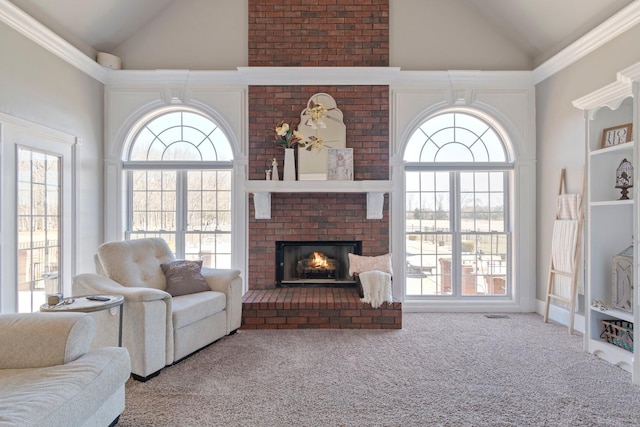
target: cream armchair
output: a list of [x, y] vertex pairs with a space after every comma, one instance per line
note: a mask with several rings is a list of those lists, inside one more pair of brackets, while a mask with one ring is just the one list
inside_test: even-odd
[[177, 362], [194, 352], [237, 330], [241, 326], [242, 306], [242, 282], [238, 270], [202, 268], [201, 272], [210, 290], [172, 297], [167, 291], [167, 283], [161, 265], [175, 261], [174, 255], [164, 240], [159, 238], [146, 238], [134, 240], [105, 243], [99, 247], [95, 257], [97, 274], [80, 274], [73, 279], [73, 295], [102, 294], [124, 295], [122, 342], [131, 355], [131, 372], [135, 379], [144, 381], [158, 374], [162, 368]]
[[89, 314], [81, 313], [38, 313], [0, 314], [0, 426], [35, 427], [100, 426], [115, 425], [125, 407], [125, 384], [130, 375], [130, 359], [126, 349], [115, 347], [89, 349], [96, 331], [96, 322]]

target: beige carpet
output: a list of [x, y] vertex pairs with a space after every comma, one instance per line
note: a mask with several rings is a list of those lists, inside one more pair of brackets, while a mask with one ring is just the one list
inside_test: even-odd
[[128, 381], [126, 391], [126, 407], [118, 426], [503, 426], [640, 426], [640, 388], [632, 386], [630, 374], [582, 351], [582, 336], [568, 336], [566, 327], [544, 323], [539, 315], [508, 314], [508, 318], [488, 318], [482, 314], [404, 313], [402, 330], [380, 331], [352, 330], [240, 331], [162, 371], [159, 376], [145, 383]]

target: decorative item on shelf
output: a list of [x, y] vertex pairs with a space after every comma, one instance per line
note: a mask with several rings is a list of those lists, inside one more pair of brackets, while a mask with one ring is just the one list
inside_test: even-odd
[[337, 181], [353, 180], [353, 148], [341, 148], [343, 149], [328, 148], [327, 179]]
[[271, 173], [272, 173], [271, 169], [267, 169], [266, 171], [265, 169], [265, 180], [271, 180]]
[[633, 246], [630, 246], [612, 257], [612, 306], [617, 309], [633, 313]]
[[602, 330], [600, 337], [609, 343], [624, 349], [630, 352], [634, 352], [633, 345], [634, 341], [633, 332], [634, 326], [632, 322], [621, 320], [615, 320], [611, 319], [609, 320], [601, 320]]
[[619, 200], [628, 200], [628, 189], [633, 187], [633, 166], [625, 157], [622, 161], [616, 170], [616, 183], [615, 188], [621, 189], [621, 196]]
[[283, 180], [284, 181], [296, 181], [295, 165], [294, 148], [285, 148]]
[[272, 168], [271, 179], [275, 181], [279, 181], [279, 177], [278, 164], [276, 159], [275, 156], [272, 160]]
[[609, 307], [607, 306], [599, 300], [598, 299], [594, 299], [591, 304], [594, 308], [598, 308], [601, 311], [605, 311], [609, 310]]
[[[284, 165], [284, 173], [283, 180], [288, 181], [294, 181], [296, 176], [295, 171], [295, 160], [294, 149], [296, 146], [301, 147], [305, 147], [305, 142], [303, 142], [304, 136], [300, 131], [291, 129], [288, 123], [282, 121], [277, 124], [274, 130], [275, 134], [275, 141], [279, 146], [283, 147], [285, 152]], [[272, 180], [279, 180], [276, 175], [277, 169], [275, 169], [272, 175]], [[274, 164], [276, 161], [274, 157]]]
[[604, 148], [625, 143], [630, 142], [632, 135], [632, 123], [621, 125], [603, 129], [602, 134], [601, 144], [601, 148]]
[[317, 93], [308, 100], [306, 108], [301, 112], [299, 129], [306, 135], [311, 135], [306, 140], [305, 149], [298, 149], [298, 180], [327, 180], [328, 148], [346, 148], [346, 129], [342, 113], [337, 107], [336, 101], [329, 95], [325, 93]]

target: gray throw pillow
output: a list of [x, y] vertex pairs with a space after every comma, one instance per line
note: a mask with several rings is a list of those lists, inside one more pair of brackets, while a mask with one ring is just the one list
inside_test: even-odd
[[177, 260], [172, 262], [160, 265], [165, 275], [167, 284], [166, 291], [173, 296], [178, 296], [211, 290], [205, 280], [201, 273], [202, 260], [193, 261], [185, 260]]

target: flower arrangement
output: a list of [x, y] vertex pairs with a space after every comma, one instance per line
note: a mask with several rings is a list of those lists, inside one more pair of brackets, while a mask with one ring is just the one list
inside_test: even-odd
[[300, 131], [291, 129], [288, 123], [282, 121], [277, 124], [274, 130], [275, 134], [275, 143], [284, 148], [293, 148], [297, 145], [303, 147], [306, 145], [302, 140], [304, 139], [304, 136]]

